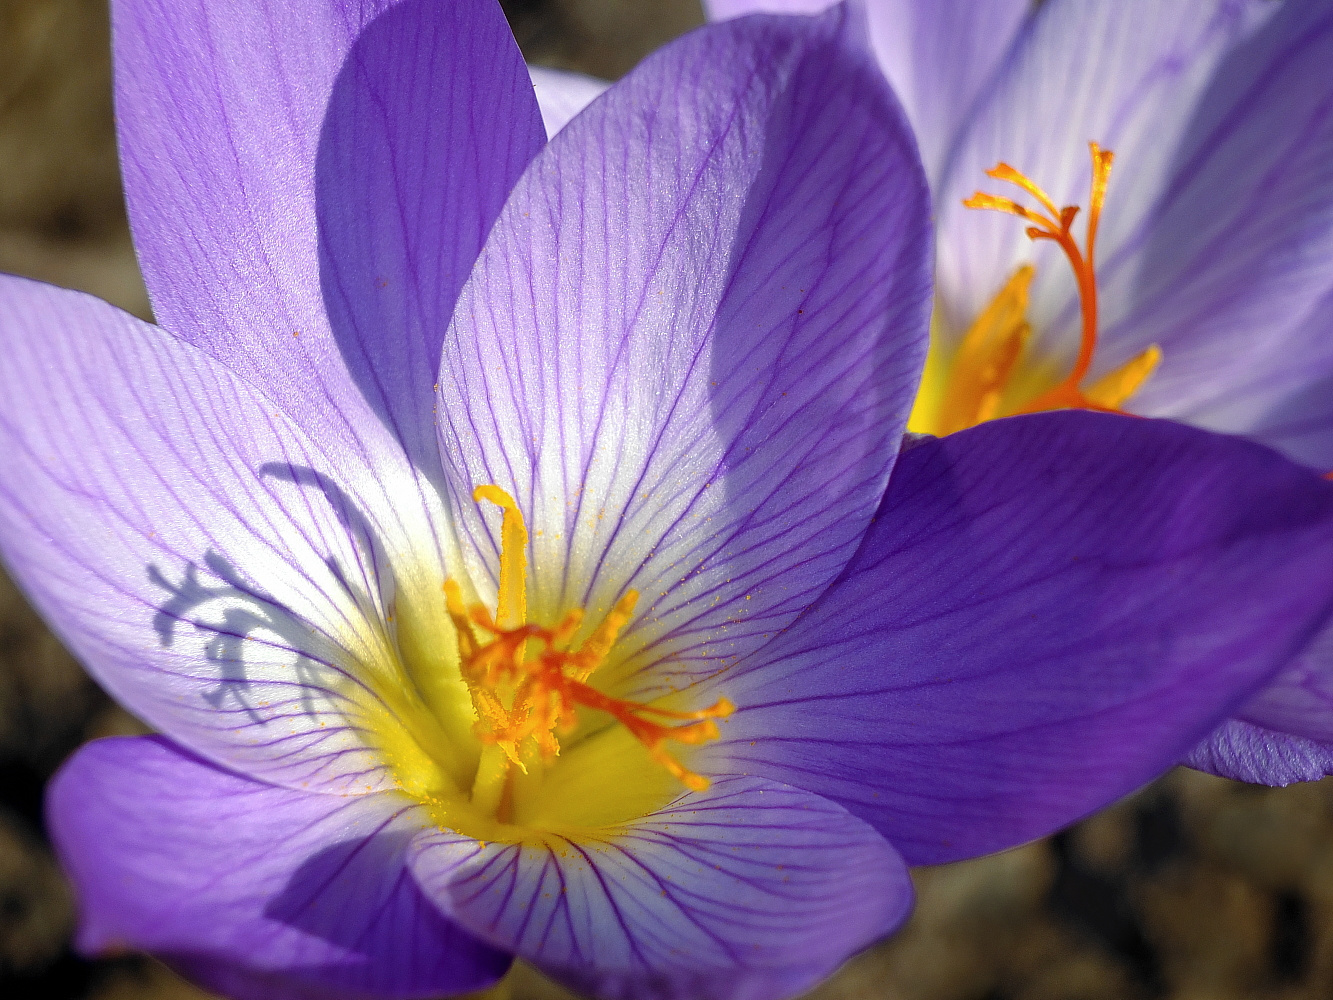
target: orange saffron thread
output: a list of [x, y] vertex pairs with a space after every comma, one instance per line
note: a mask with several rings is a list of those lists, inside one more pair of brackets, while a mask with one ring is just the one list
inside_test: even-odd
[[1090, 145], [1093, 169], [1084, 248], [1079, 247], [1070, 229], [1080, 209], [1076, 206], [1058, 208], [1048, 194], [1021, 172], [1003, 162], [985, 173], [992, 178], [1016, 185], [1034, 197], [1045, 212], [1025, 207], [1011, 199], [978, 191], [962, 202], [966, 208], [997, 211], [1016, 216], [1030, 223], [1025, 233], [1033, 240], [1048, 239], [1060, 246], [1073, 269], [1080, 297], [1082, 326], [1079, 352], [1070, 374], [1053, 388], [1039, 395], [1017, 411], [1021, 413], [1068, 407], [1117, 412], [1114, 407], [1105, 406], [1089, 398], [1080, 387], [1092, 365], [1097, 343], [1098, 308], [1095, 269], [1095, 243], [1114, 154], [1092, 141]]

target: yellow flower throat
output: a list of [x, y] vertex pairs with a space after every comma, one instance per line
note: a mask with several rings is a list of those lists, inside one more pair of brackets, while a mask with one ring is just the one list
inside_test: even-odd
[[573, 731], [578, 707], [607, 713], [646, 748], [651, 758], [689, 788], [701, 792], [709, 787], [708, 779], [685, 768], [663, 747], [667, 741], [697, 745], [719, 736], [716, 719], [729, 715], [735, 708], [725, 697], [702, 711], [682, 712], [609, 696], [587, 682], [603, 663], [635, 609], [638, 593], [627, 590], [599, 626], [576, 649], [570, 645], [584, 618], [582, 609], [572, 609], [552, 628], [527, 621], [526, 590], [527, 528], [514, 498], [494, 484], [476, 488], [473, 499], [493, 503], [502, 509], [500, 572], [497, 606], [494, 616], [482, 603], [466, 607], [458, 584], [451, 579], [444, 584], [448, 613], [456, 628], [461, 676], [468, 689], [476, 718], [473, 729], [483, 749], [470, 797], [473, 807], [507, 822], [514, 770], [526, 774], [531, 765], [548, 765], [561, 752], [557, 734]]
[[978, 191], [962, 203], [966, 208], [998, 211], [1027, 220], [1029, 239], [1054, 241], [1065, 254], [1076, 278], [1081, 308], [1082, 330], [1079, 352], [1071, 370], [1060, 378], [1029, 356], [1031, 328], [1027, 320], [1028, 292], [1035, 270], [1030, 264], [1021, 266], [974, 321], [950, 357], [945, 357], [937, 338], [933, 337], [925, 374], [908, 426], [912, 431], [943, 436], [998, 417], [1056, 409], [1077, 408], [1117, 412], [1159, 364], [1161, 352], [1156, 345], [1086, 386], [1097, 343], [1097, 292], [1095, 270], [1095, 242], [1114, 154], [1091, 142], [1092, 178], [1084, 246], [1080, 249], [1070, 229], [1079, 210], [1077, 206], [1057, 208], [1052, 198], [1026, 176], [1003, 161], [986, 173], [989, 177], [1018, 186], [1038, 201], [1040, 209], [1028, 208], [1011, 199]]

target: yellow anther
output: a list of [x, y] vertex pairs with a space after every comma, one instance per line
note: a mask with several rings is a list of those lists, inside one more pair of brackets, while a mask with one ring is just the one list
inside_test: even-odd
[[480, 485], [474, 491], [473, 497], [475, 502], [487, 500], [503, 509], [501, 536], [500, 575], [496, 622], [501, 628], [511, 629], [522, 626], [526, 620], [526, 555], [528, 535], [522, 514], [512, 496], [496, 485]]
[[1161, 361], [1162, 353], [1159, 347], [1152, 345], [1128, 362], [1105, 375], [1085, 390], [1086, 397], [1097, 405], [1111, 409], [1119, 409], [1153, 372]]
[[1012, 372], [1030, 337], [1031, 329], [1026, 320], [1029, 287], [1035, 271], [1029, 264], [1017, 270], [1004, 288], [974, 322], [964, 337], [954, 358], [938, 416], [937, 433], [950, 434], [998, 416], [1002, 394], [1009, 381]]

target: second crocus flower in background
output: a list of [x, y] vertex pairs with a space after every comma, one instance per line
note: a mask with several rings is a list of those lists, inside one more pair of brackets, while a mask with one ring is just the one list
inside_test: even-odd
[[0, 280], [0, 544], [8, 564], [62, 636], [113, 693], [163, 735], [90, 744], [55, 779], [47, 808], [52, 834], [79, 891], [83, 949], [143, 948], [233, 998], [428, 997], [486, 987], [519, 955], [572, 987], [603, 997], [784, 998], [800, 992], [905, 919], [912, 899], [904, 862], [965, 857], [1040, 837], [1160, 773], [1305, 643], [1333, 605], [1333, 486], [1262, 447], [1178, 425], [1103, 414], [1048, 414], [987, 424], [898, 453], [928, 344], [931, 246], [927, 183], [908, 127], [848, 11], [712, 26], [665, 48], [593, 103], [546, 146], [534, 94], [498, 6], [488, 0], [273, 4], [123, 1], [116, 9], [118, 116], [131, 218], [160, 329], [81, 295], [12, 278]]
[[[938, 221], [934, 348], [911, 427], [946, 434], [991, 418], [1063, 406], [1118, 409], [1250, 436], [1324, 472], [1333, 469], [1333, 76], [1333, 5], [1323, 2], [1100, 0], [1001, 0], [981, 5], [955, 0], [865, 0], [877, 59], [906, 105], [930, 173]], [[1282, 784], [1333, 773], [1333, 633], [1328, 633], [1186, 759], [1195, 766], [1245, 780]], [[814, 10], [823, 4], [806, 0], [710, 0], [714, 14], [728, 16], [759, 9]]]

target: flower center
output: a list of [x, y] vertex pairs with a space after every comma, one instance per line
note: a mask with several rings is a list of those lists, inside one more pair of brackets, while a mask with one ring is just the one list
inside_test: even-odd
[[1161, 350], [1154, 345], [1125, 364], [1088, 385], [1084, 384], [1092, 365], [1097, 344], [1098, 307], [1095, 268], [1095, 243], [1114, 153], [1091, 142], [1092, 178], [1084, 244], [1081, 249], [1071, 232], [1078, 206], [1058, 208], [1046, 192], [1022, 173], [1002, 161], [986, 175], [1021, 188], [1036, 200], [1040, 208], [1029, 208], [1011, 199], [978, 191], [962, 203], [968, 208], [1003, 212], [1027, 220], [1029, 239], [1053, 241], [1061, 248], [1075, 275], [1081, 308], [1082, 329], [1079, 352], [1071, 370], [1052, 384], [1033, 389], [1034, 378], [1021, 375], [1035, 366], [1028, 350], [1032, 330], [1026, 318], [1029, 288], [1035, 272], [1031, 265], [1022, 265], [967, 330], [952, 358], [945, 362], [933, 358], [935, 373], [928, 373], [909, 424], [910, 430], [944, 435], [999, 417], [1054, 409], [1077, 408], [1117, 412], [1153, 371], [1161, 359]]
[[572, 609], [552, 628], [526, 621], [526, 549], [529, 538], [522, 514], [512, 497], [495, 485], [483, 485], [474, 490], [474, 500], [491, 502], [502, 509], [499, 592], [494, 616], [483, 604], [465, 606], [460, 588], [452, 579], [444, 584], [448, 612], [457, 630], [461, 676], [468, 687], [476, 717], [474, 731], [484, 748], [471, 793], [473, 806], [504, 821], [509, 817], [513, 770], [526, 774], [530, 765], [548, 763], [561, 752], [557, 735], [573, 731], [579, 707], [606, 712], [643, 744], [652, 758], [692, 791], [708, 789], [708, 779], [685, 768], [664, 748], [667, 741], [697, 745], [719, 736], [715, 719], [728, 716], [735, 708], [725, 697], [704, 710], [683, 712], [611, 697], [587, 683], [611, 651], [619, 635], [632, 618], [639, 594], [628, 590], [592, 633], [575, 648], [572, 641], [584, 620], [583, 609]]

